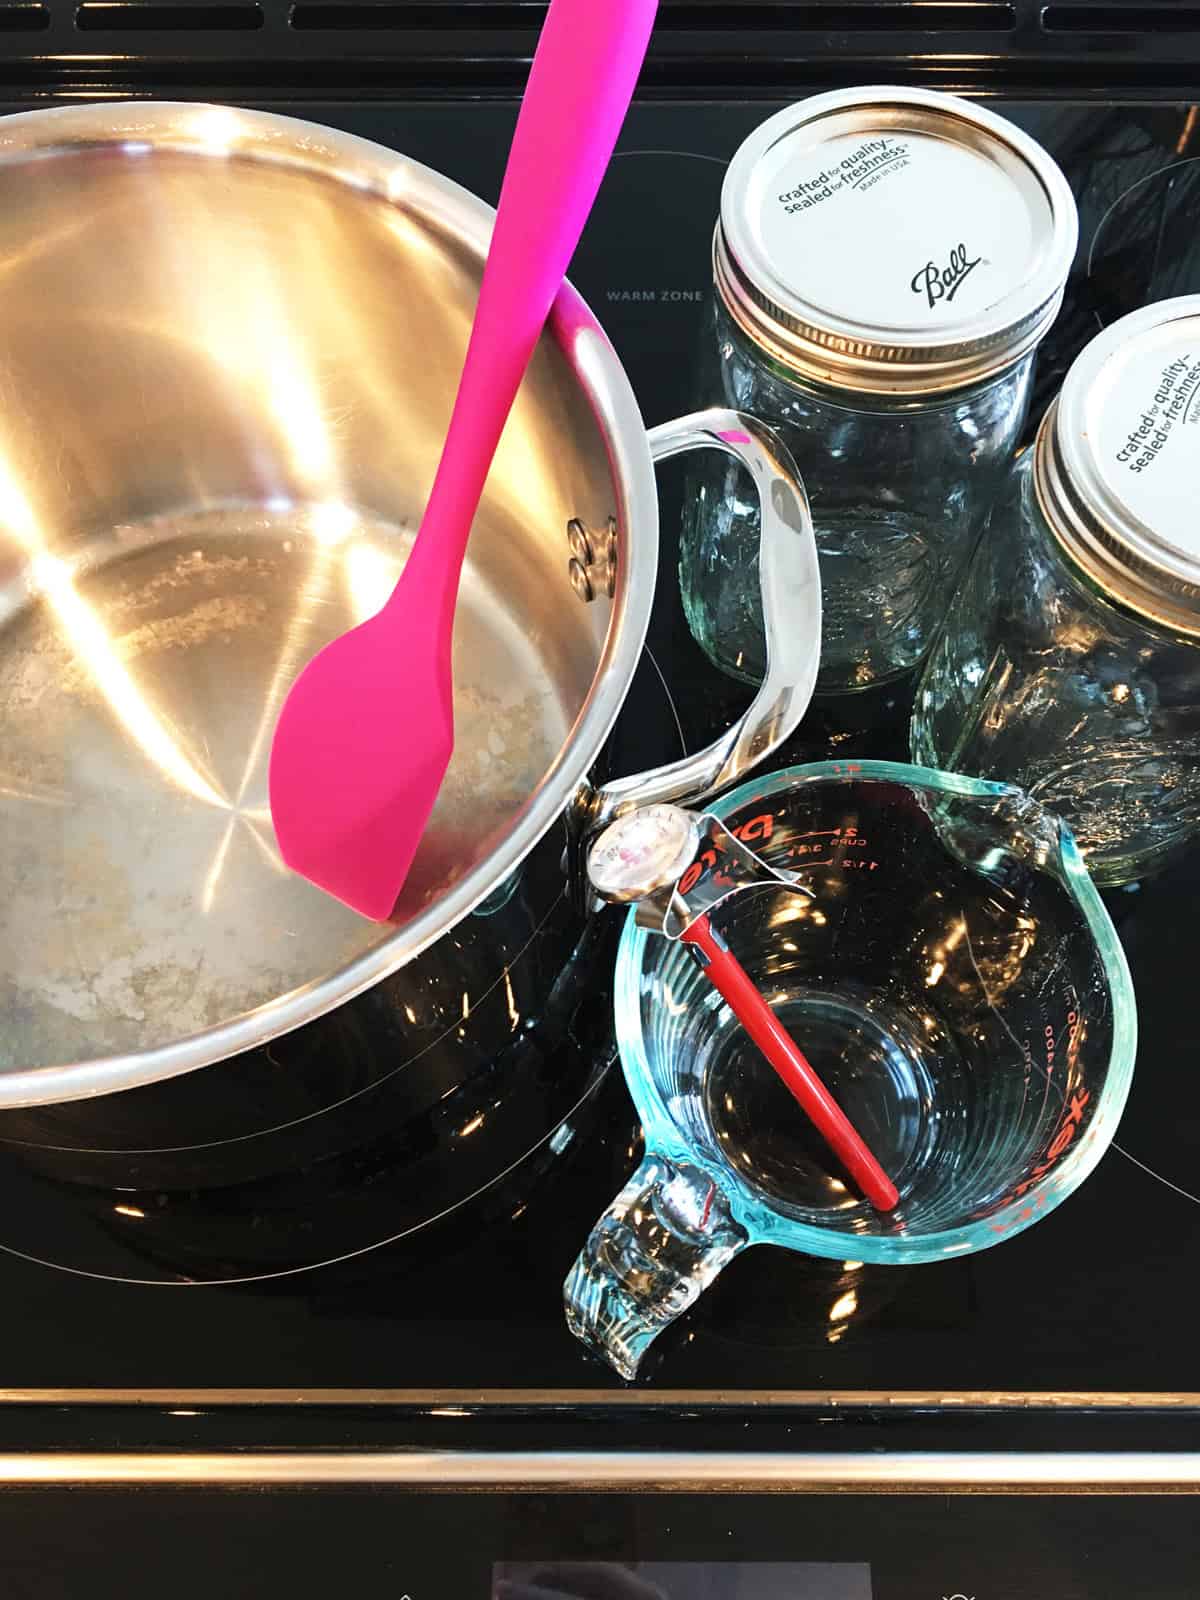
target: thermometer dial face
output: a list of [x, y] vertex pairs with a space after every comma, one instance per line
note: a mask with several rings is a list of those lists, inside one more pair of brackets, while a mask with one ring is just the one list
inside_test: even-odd
[[588, 876], [594, 888], [605, 899], [617, 902], [635, 901], [676, 882], [694, 858], [699, 845], [699, 833], [695, 817], [679, 807], [668, 804], [655, 804], [633, 811], [615, 820], [597, 837], [588, 854]]

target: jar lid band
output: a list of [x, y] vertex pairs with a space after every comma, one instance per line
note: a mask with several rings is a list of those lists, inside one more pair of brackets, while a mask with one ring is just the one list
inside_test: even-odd
[[1036, 445], [1035, 484], [1043, 515], [1070, 556], [1114, 601], [1189, 636], [1200, 631], [1200, 294], [1153, 304], [1115, 322], [1084, 349], [1069, 371], [1059, 397], [1044, 420]]
[[979, 382], [1005, 370], [1035, 346], [1057, 314], [1078, 238], [1077, 212], [1068, 183], [1049, 154], [1010, 122], [956, 97], [909, 88], [873, 88], [820, 95], [769, 118], [739, 149], [726, 175], [714, 248], [714, 274], [723, 301], [748, 336], [802, 376], [868, 393], [943, 393]]

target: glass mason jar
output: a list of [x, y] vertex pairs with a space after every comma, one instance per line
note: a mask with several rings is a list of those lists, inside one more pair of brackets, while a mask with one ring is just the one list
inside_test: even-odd
[[1092, 874], [1102, 883], [1125, 883], [1156, 867], [1200, 827], [1200, 295], [1148, 307], [1113, 324], [1078, 356], [1034, 443], [1021, 459], [959, 592], [918, 688], [911, 744], [919, 760], [965, 773], [1017, 782], [1071, 824]]
[[[1007, 121], [960, 100], [928, 91], [886, 88], [824, 94], [773, 117], [743, 144], [727, 172], [714, 244], [714, 296], [704, 323], [697, 391], [749, 411], [776, 429], [797, 459], [810, 497], [821, 560], [825, 626], [818, 692], [837, 693], [886, 683], [922, 660], [984, 524], [1025, 420], [1035, 347], [1057, 314], [1077, 239], [1077, 215], [1068, 184], [1048, 154]], [[691, 632], [715, 664], [732, 675], [756, 682], [764, 670], [756, 508], [750, 485], [733, 461], [716, 455], [689, 474], [679, 572]]]

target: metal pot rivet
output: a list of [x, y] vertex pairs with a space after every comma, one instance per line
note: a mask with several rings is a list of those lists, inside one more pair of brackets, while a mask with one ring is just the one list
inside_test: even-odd
[[571, 557], [568, 569], [571, 583], [578, 597], [585, 602], [590, 602], [595, 598], [595, 592], [590, 577], [577, 558]]
[[572, 518], [567, 525], [568, 542], [574, 557], [585, 568], [591, 564], [594, 558], [594, 552], [586, 527], [579, 518]]

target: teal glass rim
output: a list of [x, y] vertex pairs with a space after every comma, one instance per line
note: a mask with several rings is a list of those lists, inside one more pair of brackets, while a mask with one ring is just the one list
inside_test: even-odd
[[[626, 1081], [644, 1131], [647, 1152], [698, 1167], [726, 1194], [733, 1214], [756, 1243], [775, 1242], [814, 1256], [849, 1257], [877, 1264], [913, 1264], [981, 1250], [1021, 1232], [1068, 1197], [1090, 1175], [1110, 1145], [1129, 1095], [1137, 1047], [1137, 1009], [1125, 951], [1069, 829], [1057, 816], [1058, 867], [1094, 938], [1109, 982], [1113, 1019], [1112, 1042], [1099, 1101], [1086, 1131], [1054, 1169], [1017, 1200], [975, 1222], [926, 1234], [875, 1235], [815, 1226], [786, 1217], [750, 1191], [739, 1178], [683, 1137], [657, 1092], [644, 1049], [640, 1021], [642, 977], [647, 940], [660, 940], [664, 954], [673, 948], [662, 935], [637, 926], [633, 910], [628, 914], [618, 948], [614, 987], [615, 1031]], [[809, 763], [754, 778], [709, 804], [708, 810], [723, 820], [743, 805], [768, 800], [784, 791], [831, 781], [906, 784], [931, 792], [968, 798], [1009, 797], [1036, 804], [1019, 787], [904, 763], [881, 761]]]

